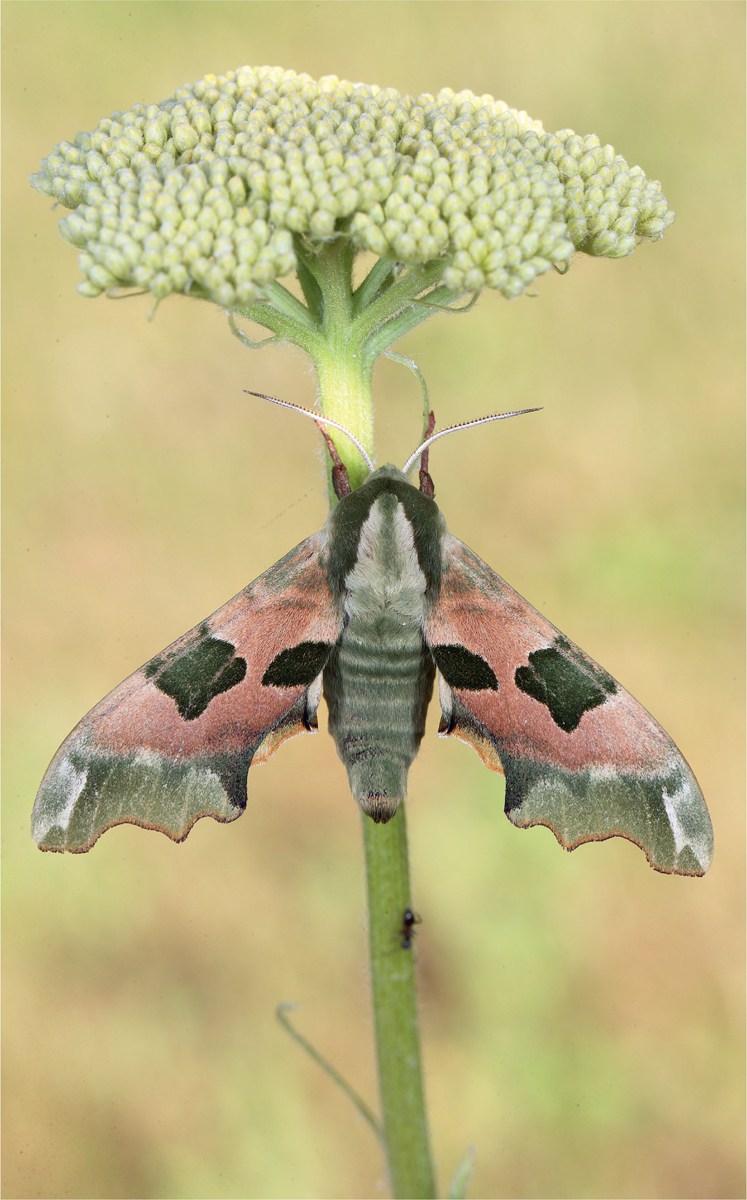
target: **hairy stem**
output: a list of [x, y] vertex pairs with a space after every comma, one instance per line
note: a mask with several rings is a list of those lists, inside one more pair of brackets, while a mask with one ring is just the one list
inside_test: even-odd
[[[388, 825], [376, 825], [368, 816], [362, 816], [369, 906], [370, 964], [384, 1137], [393, 1196], [429, 1198], [435, 1195], [422, 1082], [413, 954], [412, 949], [401, 946], [403, 913], [411, 906], [404, 802]], [[317, 373], [322, 414], [342, 423], [372, 453], [373, 429], [371, 385], [374, 357], [364, 343], [374, 330], [358, 323], [352, 283], [353, 253], [344, 239], [332, 243], [305, 265], [315, 284], [306, 279], [305, 293], [311, 296], [319, 314], [322, 338], [314, 341], [312, 353]], [[335, 441], [354, 489], [364, 481], [367, 471], [358, 452], [342, 434], [335, 434]], [[387, 288], [387, 272], [379, 272], [367, 292], [374, 305], [379, 304], [381, 321], [402, 309], [401, 300], [391, 305], [381, 302], [397, 285]], [[319, 287], [318, 305], [314, 285]]]
[[[318, 384], [319, 405], [323, 415], [337, 421], [357, 437], [369, 454], [373, 457], [373, 419], [371, 409], [371, 372], [361, 358], [353, 354], [343, 355], [325, 347], [317, 351], [315, 362]], [[365, 479], [369, 471], [357, 450], [344, 434], [330, 430], [341, 458], [347, 469], [351, 487], [355, 490]]]
[[402, 801], [395, 817], [386, 825], [377, 825], [366, 816], [362, 815], [369, 909], [369, 947], [380, 1088], [390, 1179], [393, 1195], [398, 1198], [427, 1198], [436, 1196], [431, 1160], [422, 1079], [416, 1000], [413, 951], [401, 945], [403, 913], [411, 907], [405, 807]]

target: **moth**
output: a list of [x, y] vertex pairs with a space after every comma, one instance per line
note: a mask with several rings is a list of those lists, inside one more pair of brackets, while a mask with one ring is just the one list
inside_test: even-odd
[[[505, 779], [505, 813], [514, 826], [546, 825], [568, 851], [590, 840], [625, 837], [643, 849], [653, 869], [700, 877], [712, 861], [712, 829], [705, 802], [690, 768], [668, 735], [632, 696], [450, 532], [435, 501], [427, 461], [429, 444], [448, 430], [433, 435], [432, 414], [427, 438], [401, 471], [390, 465], [376, 469], [356, 442], [371, 471], [362, 485], [351, 492], [344, 468], [335, 455], [333, 477], [339, 500], [321, 531], [307, 538], [205, 621], [154, 657], [91, 710], [63, 743], [45, 774], [34, 805], [31, 833], [42, 850], [86, 852], [106, 829], [127, 821], [182, 841], [199, 817], [233, 821], [247, 806], [247, 771], [270, 757], [287, 738], [317, 728], [317, 710], [323, 694], [329, 710], [329, 728], [347, 772], [353, 798], [374, 822], [389, 822], [406, 793], [408, 771], [422, 740], [428, 703], [436, 686], [442, 712], [439, 733], [469, 743], [487, 767]], [[421, 454], [420, 487], [405, 477]], [[309, 413], [322, 429], [335, 423]]]

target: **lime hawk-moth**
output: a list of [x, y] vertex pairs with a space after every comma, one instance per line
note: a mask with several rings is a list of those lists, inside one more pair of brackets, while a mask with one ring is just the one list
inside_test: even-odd
[[[347, 770], [352, 796], [374, 822], [388, 822], [405, 794], [409, 768], [418, 750], [434, 685], [442, 708], [439, 734], [467, 741], [491, 770], [505, 777], [505, 813], [515, 826], [546, 825], [569, 851], [584, 842], [622, 836], [639, 845], [657, 871], [701, 876], [712, 859], [712, 831], [708, 811], [694, 775], [669, 736], [631, 695], [450, 533], [435, 501], [427, 464], [428, 439], [401, 471], [390, 465], [375, 470], [352, 492], [338, 459], [333, 475], [340, 498], [321, 531], [303, 541], [219, 610], [143, 666], [93, 708], [63, 743], [44, 776], [34, 807], [31, 832], [42, 850], [86, 852], [106, 829], [123, 821], [162, 831], [176, 841], [184, 840], [195, 821], [207, 815], [225, 823], [239, 817], [247, 805], [247, 773], [289, 738], [317, 727], [316, 711], [323, 695], [327, 701], [330, 731]], [[405, 475], [422, 451], [419, 489]]]

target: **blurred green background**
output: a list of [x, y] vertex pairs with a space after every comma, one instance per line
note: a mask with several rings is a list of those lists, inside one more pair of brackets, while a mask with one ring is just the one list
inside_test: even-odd
[[[126, 826], [109, 833], [87, 857], [40, 855], [27, 834], [33, 795], [51, 754], [79, 717], [128, 673], [216, 608], [325, 520], [321, 441], [309, 424], [243, 395], [244, 387], [311, 404], [314, 382], [300, 354], [276, 348], [252, 355], [231, 337], [218, 310], [177, 296], [154, 312], [150, 299], [81, 300], [75, 252], [58, 238], [50, 206], [26, 181], [52, 146], [115, 110], [168, 96], [181, 83], [251, 62], [377, 83], [415, 94], [448, 86], [493, 94], [554, 128], [596, 133], [661, 183], [678, 217], [665, 239], [618, 263], [577, 258], [568, 275], [541, 278], [535, 299], [484, 295], [468, 318], [435, 318], [398, 345], [426, 371], [439, 424], [511, 407], [544, 404], [543, 413], [440, 443], [430, 457], [440, 504], [453, 531], [641, 699], [673, 735], [695, 770], [713, 812], [715, 864], [704, 881], [657, 876], [634, 846], [618, 840], [564, 854], [548, 831], [516, 832], [502, 816], [498, 784], [466, 746], [436, 739], [436, 713], [410, 778], [409, 812], [424, 1053], [434, 1149], [442, 1190], [469, 1143], [477, 1149], [474, 1197], [744, 1197], [743, 985], [744, 840], [742, 640], [743, 16], [742, 3], [285, 2], [5, 3], [3, 9], [5, 559], [4, 1192], [5, 1197], [355, 1197], [387, 1193], [379, 1149], [349, 1103], [276, 1025], [274, 1005], [298, 1001], [297, 1024], [372, 1103], [376, 1095], [366, 963], [359, 819], [329, 737], [296, 738], [250, 780], [250, 808], [233, 827], [200, 821], [184, 845]], [[376, 375], [378, 461], [402, 462], [420, 436], [418, 386], [402, 368], [383, 362]]]

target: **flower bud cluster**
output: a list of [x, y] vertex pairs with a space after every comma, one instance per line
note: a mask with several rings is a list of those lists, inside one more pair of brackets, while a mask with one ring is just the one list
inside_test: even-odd
[[410, 266], [443, 260], [442, 283], [460, 294], [489, 286], [512, 298], [554, 264], [565, 263], [575, 250], [607, 257], [627, 256], [641, 237], [658, 238], [674, 218], [658, 185], [592, 136], [545, 132], [540, 123], [492, 98], [448, 90], [415, 98], [330, 77], [317, 80], [278, 68], [245, 68], [180, 88], [172, 99], [157, 105], [140, 105], [101, 121], [94, 131], [58, 145], [32, 178], [33, 187], [74, 211], [60, 223], [61, 234], [81, 251], [82, 293], [91, 296], [119, 287], [146, 288], [158, 298], [195, 289], [224, 307], [250, 304], [261, 296], [263, 286], [296, 270], [295, 237], [314, 251], [338, 236], [348, 236], [356, 247]]

